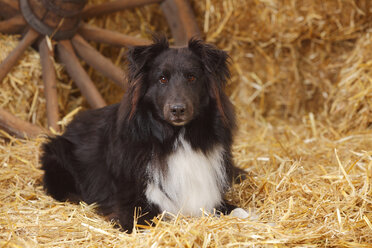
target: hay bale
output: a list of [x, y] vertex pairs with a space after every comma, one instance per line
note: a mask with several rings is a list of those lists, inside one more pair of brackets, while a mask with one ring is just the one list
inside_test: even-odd
[[[258, 219], [242, 220], [228, 216], [192, 218], [177, 216], [171, 221], [159, 220], [156, 227], [128, 235], [117, 230], [94, 211], [94, 205], [62, 203], [57, 202], [45, 194], [42, 188], [39, 158], [39, 148], [44, 139], [17, 140], [0, 130], [0, 245], [6, 247], [176, 247], [268, 247], [311, 247], [320, 246], [343, 247], [369, 247], [372, 242], [372, 159], [371, 100], [372, 90], [370, 66], [371, 62], [370, 5], [368, 0], [353, 1], [289, 0], [260, 1], [248, 0], [206, 0], [192, 2], [205, 39], [228, 51], [231, 57], [232, 79], [227, 89], [237, 109], [239, 126], [233, 149], [235, 163], [248, 172], [249, 178], [236, 186], [226, 195], [231, 202], [256, 212]], [[45, 110], [38, 53], [30, 49], [0, 86], [0, 105], [20, 117], [45, 126]], [[153, 5], [90, 20], [91, 24], [134, 35], [148, 37], [148, 30], [162, 31], [170, 35], [158, 7]], [[63, 117], [85, 105], [85, 101], [57, 62], [59, 105]], [[121, 94], [110, 81], [86, 67], [106, 100], [111, 103], [120, 100]], [[119, 65], [125, 67], [122, 57], [126, 50], [97, 44], [97, 48]], [[17, 38], [12, 36], [0, 36], [1, 59], [17, 44]], [[91, 0], [96, 3], [104, 0]]]
[[334, 0], [324, 1], [214, 1], [198, 2], [197, 7], [201, 18], [200, 23], [204, 28], [206, 40], [215, 43], [220, 47], [229, 51], [234, 62], [232, 66], [233, 74], [232, 87], [239, 100], [240, 104], [244, 104], [249, 112], [261, 114], [268, 116], [275, 115], [279, 117], [296, 117], [310, 111], [315, 113], [320, 112], [324, 109], [332, 90], [339, 81], [339, 74], [353, 50], [358, 44], [358, 40], [371, 26], [369, 15], [369, 1], [340, 1]]
[[[41, 69], [39, 61], [39, 55], [31, 49], [28, 49], [25, 53], [25, 55], [22, 60], [18, 63], [4, 79], [1, 85], [0, 98], [0, 107], [7, 109], [12, 113], [23, 119], [39, 125], [44, 125], [45, 123], [44, 119], [45, 113], [45, 101], [42, 95], [42, 84], [40, 80], [41, 76]], [[1, 51], [0, 56], [0, 61], [3, 61], [10, 52], [15, 48], [19, 41], [18, 40], [19, 36], [10, 36], [0, 35], [0, 47]]]
[[336, 85], [331, 89], [329, 98], [330, 100], [328, 114], [331, 120], [341, 133], [356, 129], [363, 130], [372, 127], [372, 74], [371, 70], [372, 60], [372, 35], [372, 30], [368, 30], [365, 34], [363, 34], [356, 44], [354, 49], [349, 55], [342, 69], [340, 70], [339, 79]]

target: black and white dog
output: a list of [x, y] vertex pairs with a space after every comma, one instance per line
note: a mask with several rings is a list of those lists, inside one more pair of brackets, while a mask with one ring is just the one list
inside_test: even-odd
[[235, 118], [232, 104], [222, 90], [229, 76], [226, 53], [196, 39], [190, 40], [187, 48], [170, 48], [166, 38], [156, 38], [153, 45], [135, 47], [129, 51], [129, 85], [121, 103], [94, 110], [89, 110], [81, 113], [69, 124], [64, 135], [53, 138], [43, 145], [42, 168], [45, 172], [44, 183], [46, 191], [57, 200], [70, 200], [77, 197], [89, 204], [97, 202], [100, 213], [118, 220], [123, 229], [130, 232], [133, 227], [135, 208], [146, 214], [139, 218], [139, 223], [147, 223], [155, 216], [164, 211], [193, 216], [201, 215], [202, 211], [211, 212], [215, 209], [223, 213], [228, 213], [235, 208], [224, 200], [224, 194], [230, 185], [237, 169], [233, 164], [231, 150], [233, 132], [235, 128]]

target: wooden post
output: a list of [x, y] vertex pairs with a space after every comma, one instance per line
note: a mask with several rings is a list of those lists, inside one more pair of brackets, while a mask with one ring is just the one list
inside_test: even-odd
[[66, 69], [68, 73], [74, 81], [79, 88], [86, 99], [92, 108], [100, 108], [105, 106], [106, 104], [104, 100], [98, 91], [86, 72], [82, 67], [79, 61], [74, 52], [71, 42], [68, 40], [59, 41], [57, 47], [59, 56]]
[[79, 35], [75, 35], [72, 40], [72, 43], [75, 49], [75, 51], [79, 56], [91, 66], [95, 69], [103, 74], [104, 76], [109, 78], [115, 82], [119, 87], [124, 88], [124, 71], [115, 66], [111, 61], [105, 57], [95, 49], [88, 43]]
[[55, 131], [59, 131], [59, 127], [57, 123], [59, 119], [58, 114], [58, 101], [56, 83], [56, 76], [53, 61], [52, 59], [53, 53], [48, 46], [46, 39], [45, 37], [39, 44], [39, 49], [40, 57], [42, 68], [42, 74], [44, 86], [44, 91], [46, 102], [47, 117], [48, 121], [48, 126], [53, 128]]
[[34, 30], [30, 28], [27, 32], [23, 39], [19, 42], [18, 46], [13, 50], [1, 64], [0, 67], [0, 83], [4, 79], [7, 74], [16, 63], [22, 55], [27, 48], [39, 37], [39, 34]]

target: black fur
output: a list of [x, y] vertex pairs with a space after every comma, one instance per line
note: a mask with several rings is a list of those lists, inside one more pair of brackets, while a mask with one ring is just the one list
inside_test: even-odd
[[[44, 183], [46, 191], [56, 199], [61, 201], [75, 199], [82, 200], [89, 204], [97, 203], [101, 213], [118, 220], [123, 229], [129, 232], [133, 229], [133, 218], [135, 209], [140, 209], [145, 215], [139, 219], [139, 223], [146, 223], [159, 213], [159, 208], [147, 201], [144, 192], [148, 181], [147, 166], [150, 160], [164, 161], [172, 151], [174, 142], [182, 128], [185, 132], [184, 137], [191, 145], [193, 149], [206, 153], [217, 144], [221, 144], [225, 149], [224, 164], [228, 177], [232, 180], [235, 169], [233, 165], [231, 151], [232, 137], [235, 126], [235, 118], [232, 105], [223, 90], [229, 75], [227, 64], [228, 57], [226, 53], [195, 39], [191, 39], [187, 48], [170, 48], [166, 39], [158, 37], [152, 45], [135, 47], [129, 51], [129, 77], [128, 88], [121, 103], [80, 113], [68, 126], [64, 134], [53, 138], [43, 145], [42, 168], [45, 172]], [[225, 202], [220, 206], [214, 206], [223, 213], [229, 213], [233, 207]], [[167, 165], [160, 162], [161, 170], [167, 170]]]

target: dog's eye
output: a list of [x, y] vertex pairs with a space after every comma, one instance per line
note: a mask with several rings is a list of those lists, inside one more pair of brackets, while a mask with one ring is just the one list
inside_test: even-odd
[[188, 81], [190, 82], [194, 82], [196, 79], [196, 77], [192, 75], [188, 75], [187, 78]]
[[159, 78], [159, 82], [163, 84], [165, 84], [169, 81], [168, 80], [165, 76], [160, 76]]

